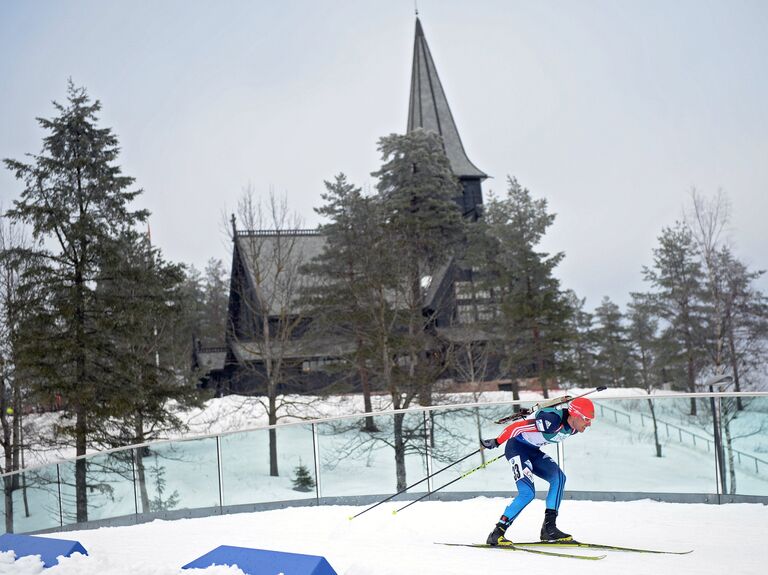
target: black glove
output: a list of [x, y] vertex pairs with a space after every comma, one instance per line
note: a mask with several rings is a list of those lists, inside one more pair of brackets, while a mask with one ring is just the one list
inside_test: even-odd
[[481, 439], [481, 444], [484, 448], [489, 449], [493, 449], [499, 446], [499, 444], [496, 438], [492, 438], [490, 439]]

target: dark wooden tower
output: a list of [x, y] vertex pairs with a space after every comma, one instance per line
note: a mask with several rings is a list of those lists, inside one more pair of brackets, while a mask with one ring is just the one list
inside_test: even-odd
[[474, 221], [480, 216], [483, 201], [482, 197], [481, 182], [488, 176], [474, 165], [467, 156], [437, 72], [419, 18], [416, 23], [407, 132], [420, 128], [441, 134], [445, 151], [454, 174], [461, 180], [464, 194], [456, 199], [466, 217]]

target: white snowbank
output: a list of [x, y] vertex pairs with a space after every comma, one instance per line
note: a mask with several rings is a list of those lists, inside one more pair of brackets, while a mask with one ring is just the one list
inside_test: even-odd
[[[402, 505], [385, 504], [353, 520], [347, 519], [364, 507], [335, 506], [299, 508], [168, 522], [158, 521], [143, 525], [63, 533], [51, 536], [80, 541], [90, 554], [61, 559], [60, 565], [45, 570], [45, 575], [241, 575], [240, 569], [219, 566], [201, 570], [180, 570], [181, 566], [222, 544], [325, 556], [339, 575], [465, 575], [475, 573], [513, 573], [567, 572], [571, 575], [635, 575], [660, 574], [691, 575], [733, 573], [742, 575], [763, 574], [768, 560], [768, 547], [764, 545], [765, 527], [768, 523], [768, 506], [753, 504], [712, 505], [659, 503], [650, 501], [622, 502], [564, 501], [557, 525], [583, 540], [619, 545], [674, 550], [695, 550], [689, 555], [653, 555], [611, 552], [602, 561], [581, 561], [506, 551], [439, 546], [435, 542], [482, 542], [507, 503], [504, 499], [479, 498], [458, 502], [421, 502], [393, 517], [391, 510]], [[531, 540], [537, 537], [543, 514], [543, 502], [535, 500], [510, 528], [511, 539]], [[10, 564], [8, 554], [0, 555], [0, 574], [37, 575], [43, 571], [39, 561], [27, 557]]]

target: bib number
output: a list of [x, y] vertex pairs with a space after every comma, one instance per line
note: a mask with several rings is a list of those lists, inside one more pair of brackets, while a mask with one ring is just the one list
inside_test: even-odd
[[509, 461], [512, 468], [513, 475], [515, 482], [519, 481], [525, 477], [532, 481], [532, 474], [530, 469], [523, 464], [519, 455], [517, 455], [510, 459]]

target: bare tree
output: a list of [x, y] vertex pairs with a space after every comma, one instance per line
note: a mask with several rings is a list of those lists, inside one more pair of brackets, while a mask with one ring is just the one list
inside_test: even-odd
[[[628, 329], [630, 350], [630, 356], [636, 376], [635, 378], [646, 392], [650, 396], [657, 387], [658, 380], [655, 374], [657, 366], [657, 358], [659, 345], [658, 330], [658, 322], [653, 312], [653, 306], [649, 301], [649, 297], [642, 294], [632, 293], [632, 300], [629, 304], [627, 316], [629, 323]], [[654, 442], [657, 457], [662, 457], [662, 446], [659, 439], [658, 424], [654, 402], [649, 397], [648, 404], [654, 429]]]
[[[448, 356], [450, 364], [458, 380], [465, 383], [464, 389], [470, 393], [474, 403], [478, 402], [482, 399], [485, 386], [489, 376], [492, 351], [492, 344], [489, 336], [478, 333], [480, 330], [469, 330], [459, 341], [452, 342], [448, 347]], [[483, 420], [479, 408], [475, 407], [471, 410], [477, 434], [478, 444], [483, 438], [482, 434]], [[480, 453], [482, 463], [485, 463], [485, 454], [482, 449]]]
[[722, 374], [725, 368], [724, 350], [726, 329], [723, 311], [724, 278], [720, 264], [720, 255], [723, 249], [727, 249], [723, 236], [729, 221], [730, 204], [721, 190], [712, 198], [706, 198], [693, 189], [691, 193], [691, 207], [686, 216], [686, 222], [689, 227], [701, 261], [701, 267], [706, 277], [704, 284], [710, 309], [708, 320], [709, 328], [706, 341], [712, 363], [712, 371], [716, 374]]
[[[310, 321], [300, 303], [300, 295], [310, 278], [300, 272], [302, 267], [316, 252], [310, 245], [323, 241], [318, 235], [300, 229], [302, 221], [298, 215], [289, 211], [286, 198], [277, 196], [271, 191], [265, 202], [257, 197], [252, 186], [247, 186], [238, 202], [237, 218], [233, 217], [232, 238], [234, 243], [233, 290], [234, 301], [230, 303], [230, 315], [227, 336], [251, 381], [257, 383], [256, 390], [249, 391], [266, 411], [269, 425], [275, 425], [280, 418], [290, 414], [290, 407], [310, 399], [293, 399], [283, 393], [289, 390], [292, 378], [301, 367], [296, 362], [307, 356], [308, 339], [300, 337]], [[277, 451], [277, 437], [275, 429], [269, 429], [270, 476], [278, 476]], [[246, 228], [238, 231], [236, 222]]]

